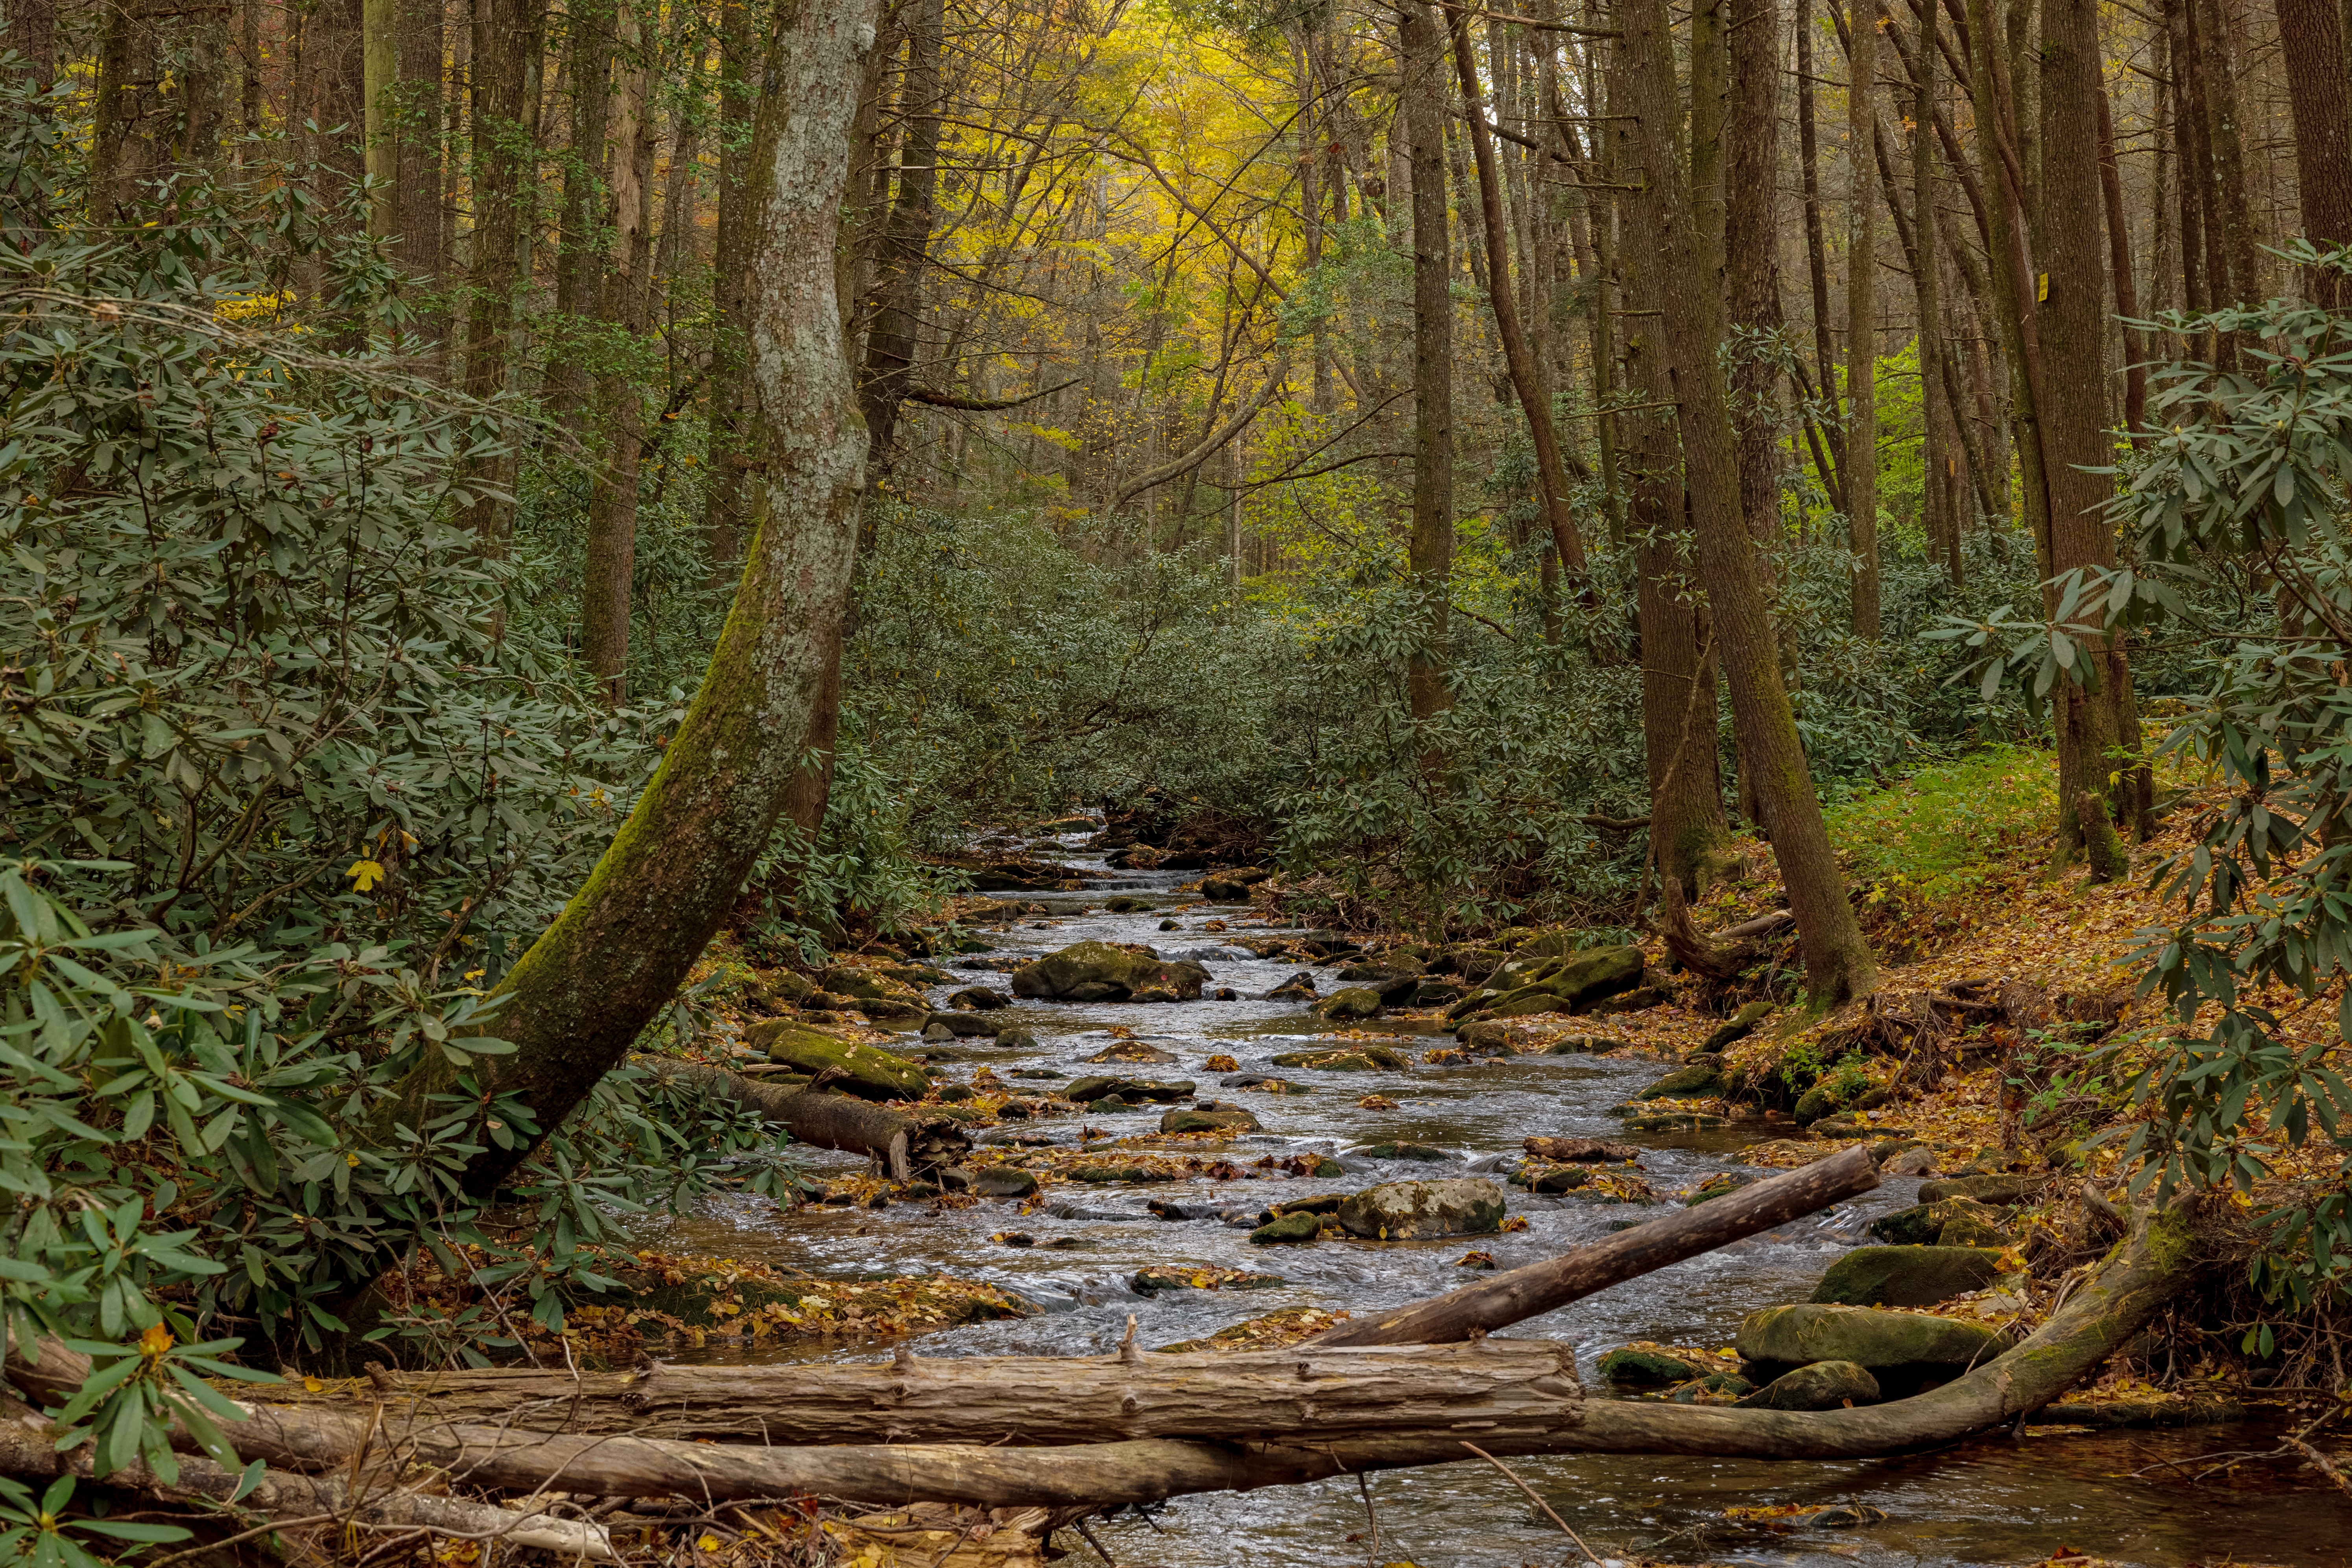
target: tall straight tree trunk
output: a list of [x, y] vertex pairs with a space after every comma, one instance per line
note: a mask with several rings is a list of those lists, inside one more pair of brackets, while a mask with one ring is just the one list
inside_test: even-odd
[[[1990, 208], [1995, 311], [2004, 336], [2003, 350], [2011, 373], [2011, 426], [2027, 519], [2044, 577], [2049, 571], [2049, 500], [2038, 415], [2044, 397], [2033, 279], [2024, 230], [2026, 195], [2015, 134], [2014, 100], [2007, 89], [2004, 51], [1995, 46], [1975, 49], [1973, 92], [1982, 164], [1994, 177]], [[1971, 29], [1979, 39], [1993, 39], [1989, 0], [1970, 0]]]
[[751, 114], [758, 63], [751, 0], [720, 0], [720, 60], [718, 89], [719, 174], [712, 284], [713, 326], [707, 424], [705, 540], [714, 583], [726, 580], [739, 564], [747, 517], [751, 390], [746, 346], [746, 312], [751, 295], [746, 259], [756, 217], [750, 175]]
[[[1444, 134], [1446, 116], [1446, 33], [1426, 0], [1406, 0], [1399, 19], [1402, 82], [1401, 96], [1411, 180], [1413, 278], [1413, 349], [1414, 462], [1408, 568], [1412, 584], [1424, 604], [1421, 644], [1408, 658], [1407, 678], [1409, 708], [1415, 721], [1430, 720], [1452, 705], [1444, 677], [1453, 548], [1453, 330]], [[1424, 756], [1424, 767], [1434, 768], [1443, 758]]]
[[[2103, 205], [2097, 163], [2079, 152], [2097, 147], [2101, 96], [2097, 0], [2042, 0], [2042, 87], [2051, 148], [2074, 150], [2074, 155], [2049, 157], [2042, 167], [2048, 241], [2048, 291], [2039, 311], [2047, 397], [2040, 416], [2050, 502], [2050, 568], [2053, 574], [2115, 564], [2114, 529], [2105, 508], [2114, 490], [2103, 468], [2113, 463], [2106, 426]], [[2059, 763], [2060, 842], [2083, 846], [2095, 880], [2109, 880], [2128, 871], [2128, 859], [2114, 830], [2112, 812], [2117, 797], [2110, 751], [2122, 740], [2119, 708], [2130, 679], [2117, 649], [2107, 637], [2084, 637], [2086, 650], [2101, 666], [2097, 688], [2062, 682], [2055, 698]], [[2045, 583], [2045, 608], [2055, 613], [2058, 590]]]
[[310, 149], [312, 158], [334, 177], [323, 194], [339, 200], [365, 175], [365, 93], [362, 0], [320, 0], [308, 17], [303, 37], [303, 67], [309, 80], [304, 85], [309, 120], [317, 127]]
[[[1690, 521], [1675, 419], [1675, 383], [1662, 330], [1665, 284], [1656, 256], [1636, 232], [1622, 263], [1626, 307], [1644, 327], [1628, 333], [1625, 371], [1638, 406], [1620, 416], [1622, 468], [1626, 479], [1633, 526], [1643, 735], [1650, 804], [1649, 849], [1656, 876], [1696, 900], [1717, 873], [1728, 838], [1718, 742], [1718, 662], [1702, 599], [1688, 590], [1698, 574], [1686, 544]], [[1611, 164], [1621, 179], [1643, 164], [1626, 110], [1630, 88], [1622, 55], [1608, 72], [1609, 115], [1602, 142], [1615, 153]]]
[[[2352, 122], [2347, 122], [2347, 69], [2342, 16], [2335, 0], [2278, 0], [2277, 12], [2294, 125], [2300, 214], [2305, 237], [2321, 245], [2343, 246], [2352, 242]], [[2347, 301], [2343, 273], [2320, 268], [2306, 280], [2313, 300], [2327, 309], [2342, 309]]]
[[[1718, 279], [1724, 268], [1727, 207], [1725, 125], [1727, 112], [1730, 32], [1727, 0], [1692, 0], [1689, 49], [1689, 148], [1691, 192], [1704, 255], [1711, 260]], [[1752, 29], [1758, 25], [1749, 14], [1742, 13], [1742, 26]]]
[[[1731, 317], [1735, 330], [1753, 335], [1752, 342], [1779, 333], [1783, 322], [1779, 275], [1779, 96], [1780, 33], [1778, 0], [1748, 0], [1731, 34], [1731, 100], [1727, 171], [1727, 255]], [[1777, 546], [1780, 532], [1780, 486], [1775, 438], [1778, 369], [1770, 357], [1752, 348], [1735, 352], [1731, 388], [1733, 414], [1738, 428], [1741, 500], [1749, 533], [1763, 550]]]
[[360, 0], [361, 29], [362, 158], [373, 186], [369, 205], [369, 232], [373, 238], [396, 238], [399, 163], [399, 68], [402, 53], [402, 6], [399, 0]]
[[[614, 706], [623, 701], [629, 637], [640, 464], [643, 452], [642, 402], [629, 357], [616, 346], [607, 348], [596, 382], [595, 397], [604, 444], [593, 475], [587, 515], [583, 611], [583, 657]], [[622, 0], [616, 14], [617, 113], [614, 116], [613, 205], [609, 216], [610, 253], [603, 271], [598, 317], [631, 341], [645, 335], [650, 245], [650, 188], [656, 140], [650, 100], [655, 30], [646, 25], [650, 0]]]
[[2214, 219], [2210, 123], [2205, 97], [2204, 76], [2196, 44], [2190, 0], [2164, 0], [2165, 25], [2172, 66], [2176, 138], [2179, 162], [2179, 214], [2186, 309], [2200, 312], [2210, 309], [2226, 289], [2226, 264], [2221, 250], [2218, 221]]
[[1914, 94], [1912, 145], [1914, 185], [1913, 203], [1915, 239], [1912, 253], [1922, 405], [1923, 522], [1932, 555], [1941, 555], [1948, 576], [1957, 584], [1961, 577], [1957, 518], [1950, 506], [1947, 481], [1943, 400], [1947, 363], [1941, 340], [1934, 157], [1938, 9], [1937, 0], [1929, 0], [1921, 10], [1922, 26], [1913, 68]]
[[2257, 244], [2241, 125], [2234, 59], [2234, 41], [2223, 10], [2227, 0], [2194, 0], [2190, 13], [2206, 92], [2219, 236], [2228, 266], [2227, 288], [2215, 287], [2215, 304], [2247, 303], [2260, 297]]
[[2137, 330], [2129, 324], [2140, 314], [2131, 252], [2130, 238], [2108, 98], [2102, 86], [2096, 106], [2102, 200], [2107, 237], [2116, 313], [2118, 317], [2125, 366], [2124, 428], [2137, 445], [2140, 439], [2146, 405], [2147, 371], [2142, 345]]
[[1843, 478], [1844, 456], [1830, 302], [1824, 219], [1821, 196], [1812, 67], [1813, 22], [1809, 0], [1797, 0], [1795, 33], [1798, 125], [1806, 242], [1822, 410], [1818, 420], [1829, 441], [1830, 471], [1822, 475], [1832, 507], [1842, 512], [1848, 509]]
[[[471, 398], [488, 400], [507, 390], [516, 295], [527, 282], [520, 267], [521, 236], [535, 164], [525, 90], [530, 69], [541, 51], [544, 0], [476, 0], [476, 28], [470, 49], [473, 98], [470, 132], [476, 204], [471, 253], [463, 388]], [[466, 521], [485, 552], [501, 552], [513, 502], [496, 468], [476, 466], [470, 476], [478, 485], [466, 507]]]
[[1874, 363], [1876, 351], [1874, 157], [1869, 149], [1876, 132], [1878, 31], [1874, 0], [1856, 0], [1850, 26], [1847, 153], [1850, 187], [1847, 272], [1847, 420], [1843, 472], [1852, 548], [1858, 558], [1852, 601], [1852, 626], [1855, 636], [1874, 640], [1881, 635], [1881, 594], [1876, 490], [1877, 468]]
[[1755, 773], [1754, 791], [1796, 920], [1813, 1005], [1829, 1007], [1874, 987], [1875, 962], [1859, 930], [1829, 839], [1779, 665], [1777, 647], [1755, 564], [1755, 546], [1740, 514], [1737, 445], [1717, 352], [1727, 329], [1720, 294], [1707, 288], [1700, 237], [1683, 175], [1672, 43], [1664, 0], [1625, 0], [1619, 9], [1643, 187], [1631, 202], [1636, 236], [1658, 271], [1668, 362], [1672, 369], [1693, 531], [1733, 708], [1740, 756]]
[[[763, 514], [731, 609], [694, 703], [632, 812], [582, 888], [499, 987], [492, 1028], [516, 1049], [474, 1061], [485, 1119], [499, 1097], [517, 1096], [542, 1136], [556, 1127], [615, 1065], [678, 986], [734, 905], [747, 875], [768, 847], [814, 740], [829, 728], [856, 533], [866, 440], [843, 344], [832, 263], [847, 172], [847, 132], [875, 29], [877, 0], [782, 0], [772, 35], [752, 165], [762, 186], [752, 245], [751, 362], [764, 432]], [[462, 1177], [467, 1192], [487, 1197], [527, 1157], [537, 1142], [482, 1137]], [[389, 1115], [413, 1123], [456, 1082], [456, 1070], [438, 1056], [404, 1083]]]
[[1548, 381], [1526, 339], [1510, 276], [1511, 234], [1503, 210], [1496, 161], [1465, 26], [1453, 31], [1452, 47], [1475, 158], [1488, 250], [1490, 299], [1509, 374], [1530, 430], [1541, 502], [1559, 561], [1569, 574], [1580, 580], [1588, 571], [1584, 549], [1570, 510], [1567, 478], [1553, 418]]
[[[554, 275], [554, 309], [562, 331], [577, 341], [583, 321], [593, 314], [602, 297], [604, 193], [607, 187], [606, 165], [613, 64], [611, 44], [612, 0], [567, 0], [568, 71], [571, 84], [570, 142], [562, 186], [560, 238]], [[587, 404], [585, 377], [578, 348], [552, 355], [547, 374], [546, 400], [569, 426], [580, 430]]]
[[946, 105], [940, 62], [944, 31], [944, 0], [912, 0], [913, 14], [908, 20], [908, 55], [901, 95], [905, 125], [898, 188], [884, 233], [875, 312], [866, 344], [860, 397], [873, 444], [867, 476], [877, 483], [889, 474], [899, 410], [910, 384], [918, 345], [919, 295], [935, 216], [941, 118]]

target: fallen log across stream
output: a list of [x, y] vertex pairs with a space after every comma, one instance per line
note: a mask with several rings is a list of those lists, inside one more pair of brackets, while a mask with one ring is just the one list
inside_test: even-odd
[[828, 1089], [825, 1077], [797, 1089], [765, 1084], [721, 1068], [647, 1056], [635, 1059], [659, 1075], [692, 1083], [754, 1111], [770, 1123], [784, 1128], [797, 1142], [865, 1155], [886, 1163], [894, 1180], [906, 1183], [917, 1173], [949, 1163], [969, 1150], [969, 1140], [954, 1123], [943, 1118], [917, 1119]]
[[[2202, 1269], [2184, 1207], [2135, 1216], [2131, 1231], [2030, 1339], [1939, 1389], [1886, 1405], [1813, 1413], [1583, 1398], [1569, 1347], [1549, 1341], [1487, 1338], [1475, 1321], [1547, 1310], [1574, 1280], [1632, 1276], [1629, 1256], [1670, 1262], [1718, 1200], [1524, 1271], [1531, 1281], [1496, 1294], [1510, 1276], [1371, 1321], [1381, 1335], [1465, 1322], [1465, 1337], [1430, 1345], [1344, 1345], [1328, 1336], [1281, 1350], [1221, 1355], [1144, 1353], [1129, 1340], [1110, 1357], [919, 1359], [903, 1349], [891, 1362], [845, 1365], [671, 1367], [583, 1376], [517, 1371], [403, 1375], [378, 1371], [323, 1398], [244, 1405], [245, 1419], [222, 1425], [236, 1453], [290, 1478], [279, 1489], [298, 1507], [300, 1473], [365, 1469], [388, 1479], [418, 1468], [487, 1490], [721, 1500], [818, 1495], [894, 1506], [917, 1501], [1007, 1507], [1118, 1504], [1467, 1459], [1466, 1443], [1500, 1457], [1589, 1452], [1817, 1459], [1869, 1457], [1948, 1443], [1998, 1427], [2049, 1405], [2118, 1349]], [[1756, 1186], [1708, 1222], [1748, 1235], [1770, 1226], [1790, 1204], [1862, 1176], [1830, 1161]], [[47, 1342], [7, 1373], [29, 1392], [60, 1400], [88, 1373], [86, 1361]], [[0, 1443], [0, 1469], [34, 1464], [37, 1443]], [[493, 1509], [499, 1529], [528, 1528]]]

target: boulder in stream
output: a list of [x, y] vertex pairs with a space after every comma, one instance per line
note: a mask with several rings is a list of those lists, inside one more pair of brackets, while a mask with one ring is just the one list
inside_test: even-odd
[[1167, 1103], [1192, 1097], [1196, 1087], [1192, 1080], [1161, 1080], [1114, 1076], [1093, 1076], [1072, 1080], [1063, 1091], [1069, 1100], [1084, 1102], [1114, 1096], [1130, 1102], [1150, 1101]]
[[1935, 1246], [1966, 1247], [1989, 1247], [1997, 1248], [2008, 1245], [2009, 1238], [2000, 1226], [1996, 1210], [1964, 1197], [1949, 1197], [1879, 1216], [1866, 1227], [1867, 1234], [1881, 1242], [1898, 1247]]
[[1743, 1359], [1768, 1364], [1800, 1365], [1820, 1361], [1850, 1361], [1879, 1372], [1893, 1368], [1960, 1366], [1990, 1359], [2005, 1348], [1998, 1331], [1981, 1325], [1920, 1313], [1847, 1305], [1808, 1303], [1767, 1308], [1744, 1319], [1735, 1343]]
[[1076, 1002], [1165, 1000], [1181, 1001], [1197, 1000], [1208, 973], [1199, 963], [1185, 960], [1162, 960], [1145, 948], [1092, 941], [1070, 945], [1013, 972], [1012, 985], [1015, 996]]
[[1740, 1406], [1788, 1411], [1819, 1411], [1874, 1403], [1880, 1398], [1880, 1385], [1866, 1367], [1847, 1361], [1823, 1361], [1799, 1367], [1737, 1402]]
[[1486, 1178], [1462, 1177], [1450, 1179], [1383, 1184], [1353, 1195], [1339, 1209], [1339, 1223], [1350, 1235], [1369, 1239], [1401, 1240], [1449, 1236], [1494, 1234], [1499, 1231], [1505, 1210], [1504, 1188]]
[[1525, 1151], [1544, 1159], [1565, 1163], [1613, 1163], [1636, 1161], [1643, 1152], [1639, 1146], [1629, 1143], [1589, 1138], [1529, 1136], [1522, 1141]]
[[1022, 1198], [1034, 1194], [1039, 1189], [1039, 1181], [1034, 1173], [1015, 1167], [997, 1165], [984, 1168], [972, 1177], [969, 1190], [980, 1197]]
[[1318, 994], [1314, 975], [1307, 971], [1299, 971], [1263, 995], [1263, 1000], [1313, 1000]]
[[1320, 1235], [1321, 1222], [1317, 1215], [1301, 1212], [1280, 1216], [1253, 1230], [1248, 1238], [1253, 1244], [1263, 1245], [1312, 1243]]
[[1416, 1142], [1395, 1141], [1377, 1142], [1349, 1151], [1360, 1158], [1381, 1160], [1404, 1160], [1430, 1163], [1455, 1163], [1462, 1156], [1442, 1148]]
[[1272, 1065], [1278, 1067], [1302, 1067], [1326, 1070], [1405, 1070], [1409, 1064], [1404, 1055], [1391, 1047], [1367, 1043], [1357, 1043], [1345, 1046], [1283, 1053], [1271, 1058]]
[[1318, 1016], [1337, 1021], [1351, 1021], [1372, 1017], [1381, 1012], [1384, 1005], [1380, 991], [1370, 987], [1351, 986], [1340, 990], [1316, 1003], [1310, 1010]]
[[1941, 1245], [1863, 1247], [1848, 1252], [1830, 1267], [1811, 1298], [1812, 1302], [1867, 1307], [1924, 1307], [1989, 1287], [2000, 1273], [2000, 1253], [1978, 1247]]
[[1142, 1040], [1118, 1040], [1084, 1059], [1090, 1064], [1126, 1063], [1165, 1065], [1176, 1063], [1181, 1059], [1177, 1054]]
[[842, 1076], [833, 1081], [845, 1093], [876, 1101], [921, 1099], [929, 1081], [919, 1065], [872, 1045], [851, 1041], [785, 1020], [772, 1020], [752, 1026], [746, 1033], [747, 1044], [771, 1062], [815, 1076], [828, 1068], [838, 1068]]
[[1172, 1109], [1163, 1114], [1159, 1125], [1160, 1133], [1176, 1134], [1208, 1131], [1255, 1131], [1262, 1130], [1258, 1119], [1247, 1110], [1235, 1106], [1214, 1104], [1194, 1109]]
[[1702, 1058], [1650, 1084], [1632, 1097], [1637, 1101], [1668, 1099], [1688, 1099], [1713, 1095], [1721, 1089], [1723, 1081], [1720, 1070], [1710, 1058]]
[[1653, 1345], [1638, 1344], [1618, 1348], [1602, 1355], [1595, 1365], [1600, 1376], [1619, 1386], [1643, 1388], [1673, 1386], [1706, 1375], [1711, 1368], [1696, 1361], [1679, 1356]]
[[1002, 993], [991, 987], [975, 985], [962, 988], [951, 994], [947, 1000], [950, 1008], [962, 1010], [993, 1010], [1010, 1005], [1010, 999]]
[[931, 1037], [930, 1030], [936, 1027], [955, 1037], [994, 1037], [1003, 1027], [997, 1021], [973, 1012], [934, 1012], [929, 1016], [924, 1031], [927, 1037]]

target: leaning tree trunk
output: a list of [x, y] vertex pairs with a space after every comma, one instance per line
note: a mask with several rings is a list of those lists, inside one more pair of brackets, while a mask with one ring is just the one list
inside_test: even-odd
[[1859, 930], [1832, 848], [1778, 661], [1778, 650], [1739, 502], [1737, 447], [1717, 351], [1727, 331], [1721, 298], [1704, 273], [1696, 223], [1675, 156], [1676, 87], [1663, 0], [1633, 0], [1623, 9], [1626, 71], [1643, 188], [1631, 202], [1638, 240], [1651, 250], [1664, 291], [1663, 333], [1675, 384], [1693, 529], [1732, 702], [1740, 755], [1754, 775], [1756, 798], [1797, 919], [1809, 988], [1816, 1005], [1832, 1005], [1868, 991], [1875, 984], [1875, 962]]
[[[552, 1129], [625, 1054], [635, 1036], [671, 996], [725, 918], [776, 826], [811, 735], [829, 721], [824, 695], [839, 661], [866, 438], [848, 375], [832, 264], [847, 158], [846, 131], [874, 35], [877, 0], [802, 1], [785, 5], [773, 36], [751, 166], [764, 188], [751, 249], [751, 361], [762, 418], [764, 516], [702, 686], [656, 773], [586, 882], [499, 987], [491, 1029], [517, 1048], [476, 1061], [485, 1100], [518, 1095], [541, 1130]], [[463, 1176], [469, 1194], [491, 1193], [536, 1145], [499, 1148], [488, 1137]], [[438, 1055], [404, 1084], [394, 1112], [413, 1119], [456, 1075]]]

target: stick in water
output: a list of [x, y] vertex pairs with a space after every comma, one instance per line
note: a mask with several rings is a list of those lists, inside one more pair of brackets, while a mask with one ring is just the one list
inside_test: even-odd
[[1469, 1442], [1464, 1441], [1462, 1446], [1496, 1468], [1562, 1530], [1580, 1551], [1597, 1567], [1601, 1561], [1582, 1540], [1549, 1505], [1502, 1461]]

